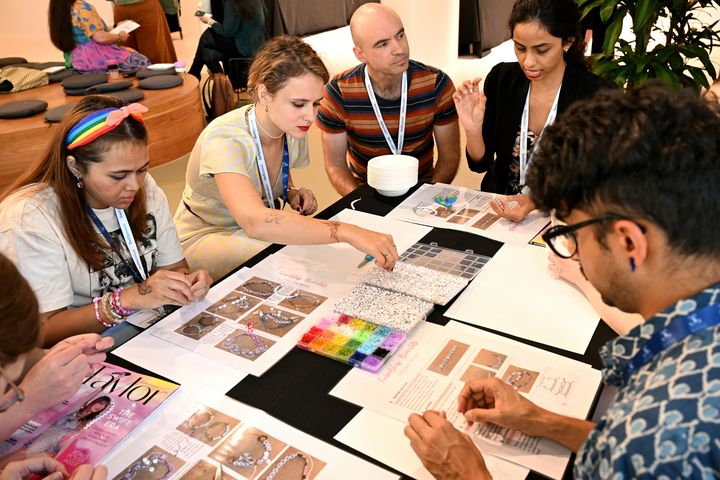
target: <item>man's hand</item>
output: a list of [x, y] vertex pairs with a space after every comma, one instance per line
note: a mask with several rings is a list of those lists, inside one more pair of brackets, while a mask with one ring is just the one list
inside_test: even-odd
[[422, 415], [413, 414], [409, 418], [404, 433], [410, 440], [411, 446], [427, 470], [437, 479], [468, 479], [479, 480], [491, 478], [481, 453], [473, 443], [469, 436], [459, 431], [448, 422], [444, 412], [427, 411]]

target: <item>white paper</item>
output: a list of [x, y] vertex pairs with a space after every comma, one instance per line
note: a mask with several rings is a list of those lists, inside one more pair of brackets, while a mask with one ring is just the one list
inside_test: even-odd
[[[515, 222], [496, 216], [490, 205], [490, 201], [498, 195], [454, 185], [437, 183], [435, 184], [425, 184], [389, 213], [387, 217], [413, 223], [468, 232], [503, 242], [519, 245], [526, 244], [538, 234], [549, 222], [549, 218], [536, 209], [520, 222]], [[458, 199], [449, 207], [444, 207], [435, 201], [437, 195], [444, 197], [455, 195]]]
[[[223, 464], [223, 479], [248, 478], [265, 478], [285, 459], [291, 458], [277, 473], [297, 473], [299, 479], [303, 465], [308, 469], [306, 478], [324, 480], [341, 478], [356, 479], [396, 479], [395, 475], [300, 431], [260, 411], [208, 390], [193, 391], [184, 387], [163, 408], [140, 428], [134, 432], [103, 462], [108, 468], [108, 478], [121, 477], [131, 465], [137, 465], [141, 458], [154, 453], [165, 457], [155, 465], [156, 476], [152, 476], [146, 467], [135, 472], [140, 477], [142, 473], [157, 479], [161, 475], [167, 480], [184, 478], [213, 479], [218, 462]], [[252, 466], [241, 467], [232, 463], [245, 451], [254, 456]], [[287, 456], [298, 452], [304, 456], [292, 458]], [[172, 471], [166, 477], [167, 465], [172, 465]], [[261, 443], [260, 436], [268, 443]]]
[[547, 250], [527, 245], [521, 247], [505, 244], [492, 258], [446, 312], [447, 317], [577, 353], [584, 354], [599, 322], [599, 317], [588, 301], [579, 291], [563, 280], [553, 278], [547, 268]]
[[[424, 467], [419, 459], [410, 446], [409, 441], [403, 431], [407, 423], [383, 415], [366, 408], [358, 413], [334, 438], [339, 441], [417, 480], [433, 480], [434, 478]], [[529, 469], [503, 459], [490, 455], [484, 455], [484, 461], [493, 478], [505, 480], [525, 479], [529, 473]]]
[[129, 33], [135, 30], [141, 26], [138, 23], [132, 20], [127, 20], [120, 23], [108, 33], [118, 34], [121, 32]]
[[[403, 252], [430, 232], [431, 228], [419, 225], [409, 225], [408, 223], [353, 210], [345, 209], [331, 219], [352, 224], [371, 230], [392, 235], [398, 252]], [[285, 247], [280, 251], [284, 255], [301, 260], [310, 259], [315, 262], [325, 265], [336, 271], [352, 274], [365, 270], [356, 268], [366, 255], [346, 243], [336, 243], [323, 245], [294, 245]]]
[[460, 429], [466, 430], [485, 453], [497, 456], [537, 471], [553, 478], [561, 478], [569, 459], [570, 451], [558, 444], [546, 439], [527, 437], [516, 431], [508, 431], [492, 425], [467, 430], [464, 418], [457, 413], [457, 397], [465, 382], [473, 378], [498, 377], [510, 383], [515, 382], [519, 391], [541, 407], [563, 414], [579, 418], [586, 417], [600, 383], [601, 373], [582, 363], [479, 330], [475, 332], [430, 324], [421, 324], [377, 375], [355, 369], [349, 372], [330, 393], [345, 400], [376, 411], [400, 421], [405, 421], [409, 414], [433, 410], [445, 411], [450, 422]]

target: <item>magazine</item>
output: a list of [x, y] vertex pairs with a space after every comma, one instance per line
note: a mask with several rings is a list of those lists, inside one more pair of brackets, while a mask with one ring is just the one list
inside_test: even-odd
[[108, 363], [95, 364], [92, 374], [85, 379], [76, 394], [69, 399], [35, 416], [0, 444], [0, 464], [5, 463], [21, 453], [23, 457], [43, 454], [53, 456], [65, 465], [70, 474], [81, 464], [97, 464], [150, 415], [177, 389], [178, 385], [147, 375], [142, 375]]

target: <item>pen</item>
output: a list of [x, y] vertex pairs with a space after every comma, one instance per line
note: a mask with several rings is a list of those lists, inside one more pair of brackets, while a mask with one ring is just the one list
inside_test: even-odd
[[357, 268], [361, 268], [367, 264], [375, 259], [375, 257], [370, 255], [365, 255], [364, 259], [357, 265]]

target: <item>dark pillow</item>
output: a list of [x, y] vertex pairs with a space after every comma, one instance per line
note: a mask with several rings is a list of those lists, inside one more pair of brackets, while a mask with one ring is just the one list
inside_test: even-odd
[[67, 112], [77, 105], [77, 103], [72, 103], [64, 104], [50, 109], [46, 112], [44, 117], [46, 122], [53, 123], [59, 123]]
[[76, 89], [64, 88], [63, 91], [66, 95], [71, 96], [83, 96], [88, 94], [90, 89], [86, 88], [78, 88]]
[[47, 109], [48, 104], [42, 100], [33, 99], [29, 100], [24, 100], [11, 102], [0, 105], [0, 118], [8, 119], [28, 117]]
[[64, 70], [59, 72], [48, 74], [48, 78], [50, 83], [55, 83], [60, 82], [65, 79], [77, 74], [72, 70]]
[[3, 57], [5, 58], [0, 58], [0, 68], [11, 65], [22, 64], [27, 63], [27, 59], [20, 57]]
[[63, 87], [67, 89], [80, 89], [107, 82], [108, 79], [107, 74], [82, 74], [69, 77], [65, 79], [61, 82]]
[[128, 103], [136, 102], [142, 100], [144, 97], [144, 93], [136, 89], [129, 89], [125, 90], [115, 92], [109, 93], [107, 95], [118, 98]]
[[42, 70], [53, 67], [64, 67], [66, 63], [62, 62], [39, 62], [41, 63], [36, 63], [34, 67], [35, 69]]
[[139, 82], [139, 87], [143, 89], [156, 90], [172, 88], [182, 84], [184, 79], [176, 75], [160, 75], [144, 79]]
[[127, 89], [133, 86], [133, 82], [129, 80], [118, 81], [110, 82], [92, 86], [88, 89], [94, 93], [100, 94], [118, 91]]
[[163, 75], [176, 75], [176, 72], [174, 66], [166, 69], [154, 70], [155, 69], [143, 68], [136, 72], [136, 77], [139, 79], [143, 79]]

